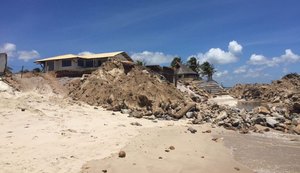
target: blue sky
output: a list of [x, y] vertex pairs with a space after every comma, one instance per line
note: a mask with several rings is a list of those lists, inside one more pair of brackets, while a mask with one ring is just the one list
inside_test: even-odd
[[24, 65], [28, 70], [37, 66], [33, 63], [35, 59], [70, 53], [77, 54], [83, 52], [97, 53], [123, 50], [129, 53], [133, 58], [145, 60], [149, 64], [168, 64], [174, 56], [180, 56], [184, 61], [193, 55], [201, 62], [207, 60], [213, 63], [218, 71], [214, 77], [218, 81], [228, 86], [239, 83], [269, 82], [289, 72], [300, 72], [300, 24], [299, 20], [300, 12], [300, 1], [294, 0], [253, 0], [249, 1], [243, 0], [189, 0], [185, 1], [179, 0], [150, 1], [142, 0], [91, 0], [87, 1], [71, 0], [0, 0], [1, 9], [0, 14], [1, 25], [0, 30], [0, 51], [9, 52], [9, 65], [17, 71]]

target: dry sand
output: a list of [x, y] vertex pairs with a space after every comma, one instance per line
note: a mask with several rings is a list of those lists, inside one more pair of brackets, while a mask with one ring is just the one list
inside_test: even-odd
[[[96, 109], [85, 104], [78, 104], [66, 99], [51, 95], [46, 95], [42, 96], [35, 93], [16, 93], [16, 95], [12, 95], [5, 93], [0, 93], [0, 163], [0, 173], [41, 172], [57, 173], [62, 172], [79, 172], [83, 164], [90, 160], [104, 158], [118, 151], [132, 138], [138, 134], [138, 129], [149, 127], [167, 126], [171, 122], [162, 121], [155, 123], [149, 120], [129, 118], [125, 115], [116, 112], [114, 116], [111, 111], [106, 111], [100, 108]], [[130, 125], [130, 123], [136, 121], [144, 125], [140, 127]], [[175, 124], [184, 123], [180, 121]]]

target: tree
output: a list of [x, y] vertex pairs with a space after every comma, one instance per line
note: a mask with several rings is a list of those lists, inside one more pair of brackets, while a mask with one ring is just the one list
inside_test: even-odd
[[136, 65], [142, 66], [146, 66], [146, 62], [143, 60], [136, 60], [135, 64], [136, 62]]
[[198, 73], [200, 70], [200, 66], [196, 58], [195, 57], [191, 57], [187, 62], [187, 66], [194, 71]]
[[175, 68], [176, 66], [177, 68], [178, 63], [182, 63], [181, 57], [174, 57], [171, 63], [171, 67]]
[[206, 61], [205, 63], [204, 61], [204, 63], [200, 65], [200, 69], [201, 71], [200, 73], [204, 76], [208, 75], [207, 76], [207, 80], [209, 81], [212, 81], [213, 80], [212, 77], [213, 75], [216, 71], [213, 65]]

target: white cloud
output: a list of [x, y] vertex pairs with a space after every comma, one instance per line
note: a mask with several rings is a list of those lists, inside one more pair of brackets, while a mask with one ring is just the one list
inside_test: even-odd
[[286, 49], [284, 54], [278, 57], [274, 57], [270, 59], [262, 55], [260, 55], [252, 54], [248, 62], [248, 64], [255, 65], [267, 66], [270, 67], [277, 66], [283, 63], [286, 64], [300, 62], [300, 56], [296, 54], [293, 53], [291, 49]]
[[38, 51], [34, 50], [28, 51], [24, 50], [20, 51], [17, 50], [17, 46], [15, 44], [11, 43], [6, 43], [1, 46], [0, 47], [0, 52], [2, 52], [7, 53], [9, 58], [11, 59], [13, 58], [17, 58], [26, 62], [32, 59], [34, 59], [40, 57]]
[[7, 53], [8, 57], [12, 57], [15, 56], [16, 52], [16, 45], [12, 43], [6, 43], [1, 46], [0, 47], [0, 52], [3, 53]]
[[166, 63], [170, 63], [173, 59], [176, 56], [171, 55], [167, 55], [161, 52], [157, 52], [143, 51], [144, 52], [134, 53], [131, 56], [133, 60], [137, 60], [142, 61], [146, 63], [146, 65], [157, 65]]
[[35, 50], [30, 50], [32, 51], [18, 51], [18, 59], [22, 60], [26, 62], [32, 59], [35, 59], [40, 57], [39, 53]]
[[225, 71], [218, 71], [214, 74], [216, 78], [217, 77], [218, 78], [226, 76], [229, 74], [228, 70], [223, 70]]
[[236, 54], [238, 54], [242, 53], [242, 51], [243, 47], [239, 44], [237, 43], [239, 42], [237, 42], [233, 40], [233, 41], [230, 42], [228, 48], [229, 52]]
[[95, 54], [93, 52], [85, 51], [78, 53], [78, 55], [88, 55]]
[[233, 73], [237, 74], [244, 73], [246, 72], [248, 67], [246, 65], [242, 65], [244, 66], [241, 66], [236, 69], [235, 69]]
[[262, 77], [270, 76], [270, 75], [264, 72], [265, 67], [262, 67], [258, 68], [252, 68], [248, 69], [245, 75], [245, 77], [249, 77], [253, 78]]
[[230, 42], [228, 46], [228, 51], [225, 51], [219, 48], [212, 48], [207, 52], [203, 54], [204, 53], [200, 53], [193, 57], [197, 57], [200, 63], [207, 61], [214, 64], [227, 64], [236, 62], [239, 58], [239, 55], [241, 55], [243, 47], [237, 42], [233, 40], [233, 41]]

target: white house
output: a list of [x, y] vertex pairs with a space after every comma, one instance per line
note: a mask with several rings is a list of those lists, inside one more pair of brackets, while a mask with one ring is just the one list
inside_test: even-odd
[[133, 61], [126, 52], [120, 51], [119, 52], [99, 53], [100, 54], [79, 55], [69, 54], [52, 57], [38, 60], [34, 62], [42, 66], [44, 72], [48, 72], [52, 71], [57, 72], [61, 71], [76, 72], [81, 72], [94, 70], [101, 66], [101, 64], [108, 60], [113, 59], [122, 61], [127, 62], [125, 61], [133, 62]]

